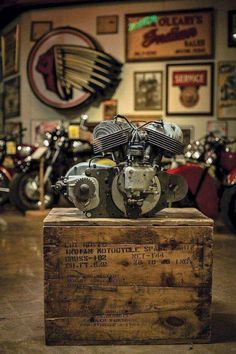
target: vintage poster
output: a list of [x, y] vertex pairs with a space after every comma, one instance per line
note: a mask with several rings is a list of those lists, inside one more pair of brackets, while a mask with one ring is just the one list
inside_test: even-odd
[[20, 115], [20, 77], [18, 76], [3, 82], [3, 97], [4, 117], [5, 119], [13, 117], [16, 117]]
[[118, 101], [115, 99], [111, 99], [109, 100], [105, 100], [103, 104], [104, 104], [104, 120], [109, 120], [113, 118], [117, 113], [117, 109]]
[[236, 61], [227, 61], [223, 62], [220, 62], [218, 66], [218, 99], [217, 101], [218, 111], [217, 113], [219, 118], [236, 118]]
[[43, 143], [46, 132], [51, 132], [62, 122], [59, 120], [51, 120], [47, 121], [43, 120], [32, 120], [31, 123], [31, 143], [41, 146], [43, 145]]
[[177, 65], [173, 64], [167, 65], [167, 98], [166, 103], [167, 105], [166, 110], [168, 115], [213, 115], [213, 81], [214, 77], [213, 72], [213, 63], [194, 63], [192, 64], [183, 64]]
[[11, 30], [5, 34], [1, 37], [2, 41], [1, 40], [2, 48], [2, 54], [3, 70], [3, 74], [4, 78], [18, 72], [19, 62], [19, 25], [17, 25]]
[[131, 62], [139, 61], [166, 60], [189, 58], [212, 58], [214, 54], [213, 33], [213, 9], [203, 9], [201, 10], [188, 10], [167, 12], [126, 15], [126, 61]]
[[135, 110], [162, 110], [162, 100], [163, 102], [162, 93], [163, 89], [162, 74], [161, 70], [156, 72], [134, 72], [134, 83], [135, 89], [134, 91], [135, 95], [134, 99], [135, 103]]

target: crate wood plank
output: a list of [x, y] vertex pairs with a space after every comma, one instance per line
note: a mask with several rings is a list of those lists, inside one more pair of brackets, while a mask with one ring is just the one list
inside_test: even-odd
[[137, 226], [142, 225], [166, 225], [170, 226], [179, 225], [184, 225], [188, 226], [193, 225], [206, 225], [213, 226], [213, 220], [208, 218], [199, 211], [193, 208], [168, 208], [164, 209], [159, 212], [155, 216], [150, 218], [130, 219], [100, 218], [87, 218], [80, 212], [75, 208], [53, 208], [44, 221], [44, 225], [53, 225], [57, 224], [64, 225], [98, 225], [102, 226], [107, 225], [119, 225], [123, 226], [128, 225], [133, 225]]
[[154, 312], [114, 315], [116, 314], [88, 316], [54, 318], [45, 320], [47, 344], [99, 344], [104, 343], [109, 344], [124, 343], [128, 343], [132, 342], [136, 344], [141, 343], [155, 343], [155, 341], [163, 339], [184, 339], [186, 340], [191, 338], [192, 342], [195, 339], [209, 340], [210, 332], [210, 319], [209, 310], [207, 307], [203, 312], [202, 309], [181, 309], [169, 311], [162, 310]]
[[[167, 237], [168, 231], [162, 243], [146, 243], [144, 238], [140, 238], [138, 243], [115, 243], [109, 242], [113, 238], [120, 233], [120, 228], [113, 228], [112, 232], [109, 230], [110, 239], [105, 242], [101, 242], [98, 238], [102, 230], [100, 229], [98, 233], [90, 230], [88, 235], [86, 229], [79, 228], [76, 235], [69, 237], [70, 232], [64, 238], [64, 233], [58, 235], [51, 244], [49, 243], [53, 236], [49, 234], [49, 241], [47, 232], [45, 229], [45, 244], [44, 249], [45, 271], [45, 279], [57, 279], [64, 278], [67, 287], [74, 282], [78, 282], [82, 284], [146, 285], [153, 286], [178, 286], [182, 287], [187, 286], [211, 286], [212, 248], [212, 242], [210, 241], [204, 246], [197, 244], [181, 244], [176, 238], [172, 240]], [[155, 237], [155, 230], [153, 230], [152, 241]], [[142, 239], [143, 243], [139, 242]]]
[[45, 283], [45, 314], [46, 318], [50, 318], [88, 316], [111, 314], [117, 315], [163, 311], [170, 312], [182, 309], [195, 311], [200, 313], [200, 309], [204, 309], [206, 305], [209, 307], [211, 300], [211, 288], [169, 288], [138, 286], [113, 286], [91, 285], [89, 286], [74, 282], [68, 287], [63, 279], [54, 279]]

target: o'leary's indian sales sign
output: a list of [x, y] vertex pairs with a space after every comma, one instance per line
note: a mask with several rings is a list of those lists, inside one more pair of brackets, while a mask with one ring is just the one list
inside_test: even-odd
[[142, 14], [126, 15], [126, 49], [127, 61], [161, 60], [166, 59], [199, 58], [209, 58], [213, 56], [213, 9], [203, 9], [201, 10], [192, 10], [168, 12]]

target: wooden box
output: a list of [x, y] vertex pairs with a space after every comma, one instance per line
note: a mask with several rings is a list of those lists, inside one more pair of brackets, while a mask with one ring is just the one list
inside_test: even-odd
[[45, 278], [45, 321], [46, 343], [51, 345], [124, 344], [189, 343], [203, 343], [210, 342], [211, 320], [212, 240], [213, 221], [194, 209], [170, 209], [161, 210], [154, 218], [133, 220], [127, 219], [88, 219], [80, 215], [77, 209], [53, 209], [44, 221], [44, 256]]

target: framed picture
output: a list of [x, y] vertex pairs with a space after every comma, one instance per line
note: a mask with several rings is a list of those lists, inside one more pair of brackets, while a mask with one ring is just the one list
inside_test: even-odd
[[19, 116], [20, 114], [20, 77], [18, 76], [3, 82], [3, 107], [4, 117], [5, 119]]
[[109, 100], [105, 100], [104, 103], [104, 120], [109, 120], [113, 118], [117, 113], [117, 105], [118, 101], [115, 99], [111, 99]]
[[134, 92], [135, 110], [162, 110], [163, 96], [162, 91], [163, 93], [163, 73], [160, 71], [155, 71], [151, 72], [134, 72]]
[[4, 134], [8, 135], [8, 134], [10, 135], [11, 134], [15, 135], [20, 133], [22, 128], [22, 123], [20, 122], [6, 122], [4, 125]]
[[209, 120], [207, 123], [206, 127], [207, 133], [213, 132], [220, 136], [227, 136], [228, 134], [228, 125], [227, 121], [223, 121]]
[[2, 64], [3, 76], [4, 78], [16, 73], [19, 71], [19, 25], [16, 25], [15, 27], [6, 33], [2, 35], [1, 39], [2, 53]]
[[31, 41], [36, 41], [42, 37], [43, 35], [52, 30], [53, 26], [53, 22], [49, 21], [35, 21], [31, 22], [31, 38], [30, 36]]
[[168, 64], [166, 72], [167, 77], [166, 92], [166, 114], [169, 115], [181, 116], [186, 115], [213, 115], [213, 105], [214, 73], [214, 68], [213, 63], [206, 62], [208, 63]]
[[227, 61], [223, 62], [218, 62], [218, 81], [217, 90], [218, 88], [217, 97], [217, 113], [218, 117], [223, 119], [236, 118], [236, 61]]
[[1, 90], [0, 93], [0, 133], [2, 133], [4, 129], [3, 110], [3, 94]]
[[207, 58], [213, 58], [214, 54], [214, 10], [209, 8], [204, 9], [186, 10], [163, 12], [158, 12], [135, 14], [130, 14], [126, 15], [126, 61], [131, 62], [142, 61], [146, 61], [186, 59]]
[[183, 144], [186, 146], [192, 142], [195, 138], [195, 131], [194, 126], [190, 125], [182, 125], [178, 126], [180, 127], [183, 133]]
[[236, 47], [236, 10], [231, 10], [233, 11], [228, 11], [228, 46], [231, 47]]
[[43, 144], [44, 136], [46, 132], [50, 132], [54, 130], [61, 122], [60, 120], [52, 120], [48, 121], [42, 120], [31, 120], [31, 143], [34, 144], [39, 145], [39, 146]]
[[108, 16], [98, 16], [96, 19], [96, 33], [99, 34], [113, 34], [118, 33], [118, 16], [116, 15], [110, 15]]

